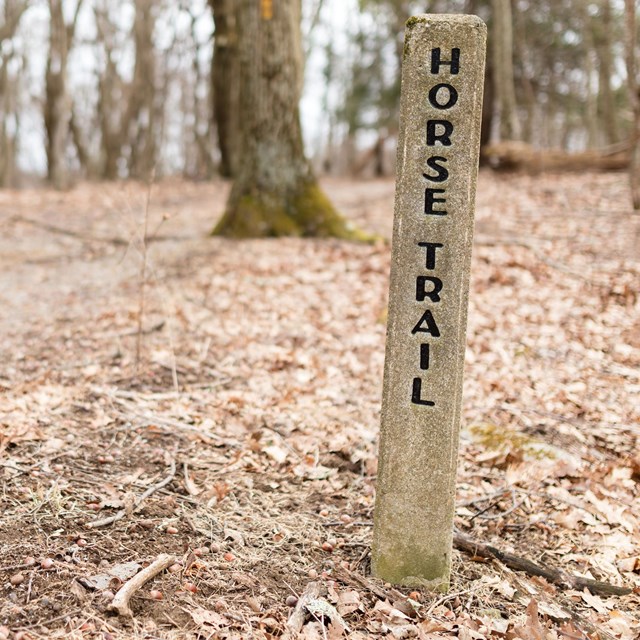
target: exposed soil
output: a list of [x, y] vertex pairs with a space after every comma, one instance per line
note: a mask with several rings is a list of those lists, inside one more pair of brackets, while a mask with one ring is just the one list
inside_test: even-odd
[[[459, 531], [538, 564], [636, 590], [627, 596], [605, 596], [566, 588], [457, 550], [449, 595], [399, 589], [369, 577], [369, 562], [390, 249], [333, 240], [290, 239], [233, 241], [207, 236], [224, 207], [228, 184], [164, 181], [152, 188], [147, 226], [146, 260], [142, 260], [147, 187], [136, 184], [83, 184], [64, 194], [46, 190], [0, 191], [0, 476], [2, 480], [0, 536], [0, 638], [274, 638], [283, 635], [297, 598], [316, 582], [323, 611], [304, 617], [300, 638], [443, 637], [548, 640], [556, 638], [637, 638], [640, 629], [640, 216], [631, 213], [625, 174], [504, 176], [482, 173], [479, 186], [456, 518]], [[329, 180], [323, 185], [335, 204], [363, 229], [388, 237], [392, 226], [393, 181]], [[145, 566], [165, 552], [177, 560], [133, 595], [130, 620], [107, 611], [113, 595], [129, 577], [125, 562]], [[116, 523], [90, 526], [122, 511]]]

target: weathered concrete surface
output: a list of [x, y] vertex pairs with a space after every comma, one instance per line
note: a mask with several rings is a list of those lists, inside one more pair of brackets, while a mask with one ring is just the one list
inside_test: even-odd
[[379, 468], [372, 558], [373, 574], [391, 583], [445, 589], [449, 584], [468, 293], [480, 132], [487, 27], [478, 17], [458, 15], [420, 15], [407, 21], [402, 78], [402, 93], [388, 326], [383, 396]]

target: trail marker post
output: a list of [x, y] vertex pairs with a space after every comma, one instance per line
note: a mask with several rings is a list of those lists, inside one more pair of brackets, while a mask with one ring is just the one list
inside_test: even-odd
[[372, 573], [390, 583], [446, 590], [449, 584], [469, 281], [480, 134], [486, 40], [486, 27], [478, 17], [466, 15], [421, 15], [408, 19], [405, 35], [392, 258], [382, 412], [379, 467], [372, 554]]

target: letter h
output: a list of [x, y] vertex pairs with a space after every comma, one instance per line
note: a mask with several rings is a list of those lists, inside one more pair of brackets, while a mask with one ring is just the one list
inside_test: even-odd
[[441, 65], [450, 65], [450, 73], [454, 75], [458, 74], [460, 65], [460, 48], [453, 48], [451, 51], [451, 61], [445, 61], [441, 60], [441, 48], [432, 48], [431, 69], [431, 74], [438, 74]]

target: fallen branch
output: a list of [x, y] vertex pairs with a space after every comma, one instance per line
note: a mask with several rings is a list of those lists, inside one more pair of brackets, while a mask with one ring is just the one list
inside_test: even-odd
[[[92, 242], [110, 244], [128, 247], [132, 242], [117, 236], [97, 236], [81, 233], [77, 231], [56, 225], [37, 220], [23, 215], [15, 214], [10, 217], [7, 221], [9, 223], [21, 223], [42, 229], [48, 232], [73, 238], [85, 242]], [[145, 240], [149, 243], [160, 242], [180, 242], [194, 239], [194, 236], [178, 235], [165, 235], [155, 234]]]
[[[565, 638], [579, 640], [586, 640], [589, 638], [594, 638], [600, 640], [615, 640], [613, 635], [593, 623], [574, 609], [570, 598], [563, 598], [559, 603], [556, 597], [551, 596], [542, 589], [535, 589], [533, 594], [539, 604], [544, 605], [544, 614], [557, 623], [563, 623], [570, 619], [577, 628], [584, 635], [580, 636], [571, 636], [566, 633], [560, 634]], [[518, 589], [523, 594], [527, 594], [531, 593], [531, 585], [527, 584], [514, 573], [511, 577]], [[526, 599], [527, 595], [522, 597]]]
[[605, 582], [572, 575], [560, 569], [543, 567], [527, 559], [498, 549], [488, 544], [477, 541], [455, 530], [454, 535], [454, 545], [459, 549], [478, 557], [497, 559], [509, 568], [524, 572], [531, 576], [543, 577], [549, 582], [558, 586], [582, 591], [585, 587], [592, 593], [598, 595], [626, 595], [632, 593], [632, 589], [625, 587], [621, 587]]
[[128, 617], [132, 617], [133, 613], [129, 606], [129, 602], [134, 593], [140, 589], [146, 582], [176, 562], [175, 556], [168, 554], [161, 554], [154, 562], [134, 576], [124, 584], [116, 594], [111, 603], [108, 609], [122, 616]]
[[380, 588], [371, 580], [366, 577], [351, 571], [337, 564], [332, 571], [332, 575], [345, 584], [353, 587], [365, 589], [371, 592], [379, 599], [383, 601], [387, 599], [391, 599], [392, 595]]
[[136, 408], [136, 404], [115, 396], [108, 393], [106, 394], [113, 403], [117, 404], [126, 409], [128, 417], [134, 417], [143, 420], [159, 428], [164, 428], [174, 430], [179, 430], [195, 434], [199, 438], [204, 442], [211, 443], [223, 441], [228, 445], [228, 441], [214, 434], [205, 432], [197, 428], [174, 419], [164, 417], [151, 412], [140, 411]]
[[319, 598], [320, 594], [320, 584], [316, 582], [310, 582], [307, 586], [303, 594], [299, 597], [294, 610], [289, 617], [286, 624], [287, 630], [283, 637], [295, 637], [290, 634], [299, 634], [303, 626], [307, 616], [306, 606], [311, 602]]
[[147, 498], [170, 483], [175, 475], [176, 471], [176, 463], [172, 459], [169, 474], [158, 483], [150, 487], [135, 501], [132, 509], [125, 508], [113, 515], [106, 518], [88, 523], [86, 526], [90, 528], [97, 528], [111, 524], [120, 520], [130, 513], [134, 513], [140, 510], [144, 501]]
[[293, 611], [286, 624], [286, 630], [282, 637], [287, 640], [299, 637], [299, 635], [308, 617], [321, 621], [328, 619], [332, 625], [336, 625], [344, 631], [349, 632], [349, 627], [335, 607], [325, 600], [319, 597], [321, 588], [319, 583], [311, 582], [300, 597]]
[[127, 246], [129, 242], [117, 237], [103, 237], [88, 235], [66, 228], [34, 219], [21, 215], [13, 215], [8, 222], [16, 222], [30, 225], [44, 230], [53, 233], [70, 237], [86, 242], [97, 242], [108, 243], [120, 246]]

